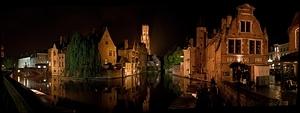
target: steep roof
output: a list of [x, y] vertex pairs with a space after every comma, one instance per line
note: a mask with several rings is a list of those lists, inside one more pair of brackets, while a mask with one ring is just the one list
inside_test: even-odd
[[254, 7], [247, 3], [237, 6], [238, 9], [256, 9]]
[[300, 24], [300, 10], [298, 13], [297, 11], [292, 21], [292, 26], [295, 26]]
[[109, 32], [107, 27], [105, 27], [105, 31], [104, 31], [103, 35], [102, 35], [99, 43], [102, 43], [100, 42], [106, 38], [113, 43], [114, 47], [115, 45], [114, 41], [113, 41], [111, 36]]

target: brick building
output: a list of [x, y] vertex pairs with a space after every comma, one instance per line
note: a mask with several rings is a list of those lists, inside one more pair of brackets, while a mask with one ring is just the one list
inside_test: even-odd
[[111, 38], [111, 37], [107, 28], [108, 27], [106, 27], [101, 39], [99, 43], [98, 44], [98, 49], [100, 54], [100, 58], [101, 64], [102, 65], [110, 63], [113, 65], [116, 64], [117, 56], [116, 52], [117, 52], [116, 46], [115, 45], [112, 39]]
[[292, 21], [292, 23], [290, 27], [288, 28], [289, 42], [289, 52], [298, 52], [299, 48], [299, 30], [300, 26], [299, 28], [300, 24], [300, 12], [297, 12], [294, 17]]
[[[259, 22], [256, 18], [253, 13], [255, 9], [254, 7], [248, 4], [244, 4], [237, 7], [237, 14], [235, 17], [229, 16], [222, 18], [220, 28], [216, 32], [212, 34], [212, 38], [208, 39], [203, 36], [203, 40], [199, 40], [202, 41], [197, 43], [205, 42], [206, 48], [202, 50], [205, 54], [204, 60], [205, 58], [206, 63], [202, 70], [206, 70], [208, 79], [215, 77], [216, 81], [227, 80], [232, 80], [232, 70], [229, 65], [234, 62], [240, 62], [247, 65], [251, 67], [248, 71], [250, 71], [251, 75], [251, 80], [255, 80], [253, 73], [253, 67], [256, 65], [267, 65], [268, 55], [268, 37], [266, 29], [262, 29]], [[197, 30], [197, 34], [206, 34], [206, 30]], [[201, 27], [196, 29], [206, 29]]]

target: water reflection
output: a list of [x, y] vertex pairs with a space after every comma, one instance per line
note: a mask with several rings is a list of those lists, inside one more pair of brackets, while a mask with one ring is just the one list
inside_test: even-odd
[[184, 94], [189, 93], [187, 91], [188, 87], [191, 83], [190, 79], [178, 76], [172, 75], [171, 74], [174, 85], [177, 85], [174, 87], [178, 87], [178, 88], [180, 92], [180, 94]]
[[[291, 106], [296, 105], [297, 91], [283, 90], [281, 90], [280, 86], [272, 86], [272, 85], [268, 87], [259, 87], [252, 89], [247, 89], [245, 88], [232, 83], [227, 83], [227, 82], [222, 84], [218, 84], [218, 87], [221, 98], [220, 97], [220, 102], [224, 102], [224, 105], [228, 107], [242, 107], [263, 106], [282, 106], [286, 105]], [[208, 84], [208, 91], [210, 91], [209, 82], [198, 80], [191, 79], [184, 77], [176, 75], [170, 75], [171, 80], [172, 78], [173, 85], [169, 86], [170, 87], [174, 89], [178, 89], [179, 91], [179, 95], [183, 97], [191, 95], [195, 96], [193, 95], [197, 94], [197, 88], [200, 88], [206, 84], [207, 86]], [[186, 104], [187, 103], [182, 103], [182, 105]], [[211, 101], [215, 98], [210, 98], [213, 99], [209, 101]]]
[[151, 90], [156, 87], [158, 83], [160, 78], [159, 73], [148, 73], [146, 74], [142, 74], [129, 76], [122, 78], [105, 78], [107, 79], [99, 78], [73, 79], [71, 78], [62, 78], [60, 84], [59, 83], [60, 88], [58, 90], [58, 99], [54, 102], [56, 107], [60, 107], [69, 109], [73, 109], [71, 111], [81, 112], [85, 112], [85, 110], [99, 112], [122, 112], [129, 111], [127, 112], [136, 111], [142, 111], [146, 112], [149, 111], [149, 102], [150, 98]]

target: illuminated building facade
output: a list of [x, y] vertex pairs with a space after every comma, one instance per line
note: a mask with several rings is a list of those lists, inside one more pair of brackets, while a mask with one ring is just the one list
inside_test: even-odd
[[119, 63], [123, 64], [124, 68], [124, 71], [125, 75], [131, 75], [140, 73], [141, 71], [146, 69], [147, 57], [148, 54], [147, 51], [146, 47], [144, 43], [140, 43], [136, 41], [133, 41], [133, 42], [129, 44], [128, 40], [125, 40], [124, 43], [124, 48], [118, 50], [118, 56], [122, 57]]
[[236, 17], [232, 18], [231, 16], [226, 16], [228, 17], [222, 19], [221, 24], [221, 28], [215, 33], [213, 33], [211, 38], [207, 42], [205, 52], [206, 50], [206, 66], [204, 70], [207, 70], [208, 79], [213, 78], [217, 81], [226, 80], [232, 80], [232, 71], [229, 65], [234, 62], [240, 62], [249, 66], [250, 66], [251, 80], [254, 80], [253, 73], [253, 66], [258, 65], [267, 65], [268, 55], [268, 38], [267, 34], [266, 29], [262, 30], [259, 22], [256, 18], [253, 13], [255, 9], [254, 7], [248, 4], [244, 4], [237, 7], [237, 13]]
[[49, 65], [49, 70], [51, 74], [51, 95], [53, 96], [54, 102], [57, 101], [57, 97], [59, 96], [60, 90], [60, 77], [63, 75], [65, 67], [65, 53], [62, 48], [57, 48], [55, 43], [54, 43], [52, 48], [50, 48], [48, 49]]
[[290, 27], [288, 28], [289, 42], [289, 51], [292, 52], [298, 52], [299, 48], [299, 33], [300, 19], [299, 21], [300, 17], [300, 12], [297, 12], [294, 17], [292, 21], [292, 23]]
[[117, 64], [116, 63], [117, 57], [117, 52], [116, 54], [117, 50], [116, 47], [112, 39], [111, 38], [111, 37], [107, 28], [108, 27], [106, 27], [101, 39], [99, 43], [98, 44], [98, 49], [100, 54], [100, 58], [101, 64], [102, 65], [110, 63], [113, 65]]
[[142, 25], [142, 30], [141, 43], [144, 43], [146, 46], [148, 54], [149, 56], [151, 53], [150, 41], [149, 32], [149, 25]]

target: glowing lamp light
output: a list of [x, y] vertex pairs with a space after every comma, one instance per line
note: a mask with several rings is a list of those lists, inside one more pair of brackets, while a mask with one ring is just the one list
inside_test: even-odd
[[268, 63], [269, 61], [270, 63], [274, 61], [272, 59], [268, 59]]
[[237, 55], [237, 62], [241, 62], [242, 60], [242, 55]]

